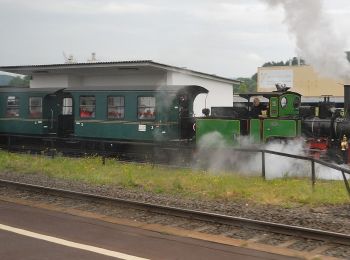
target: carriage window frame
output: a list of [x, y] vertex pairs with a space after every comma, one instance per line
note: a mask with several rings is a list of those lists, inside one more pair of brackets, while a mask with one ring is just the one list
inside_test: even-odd
[[[20, 97], [16, 96], [7, 96], [6, 107], [6, 117], [11, 118], [15, 118], [20, 117]], [[10, 98], [14, 100], [14, 104], [9, 104]], [[14, 113], [16, 114], [13, 114], [13, 111], [18, 111]]]
[[[107, 119], [110, 120], [121, 120], [125, 118], [125, 96], [118, 95], [116, 96], [107, 96]], [[122, 100], [121, 105], [110, 105], [109, 99], [111, 98], [122, 98], [119, 100]], [[109, 115], [114, 111], [110, 111], [113, 109], [118, 110], [118, 109], [122, 109], [122, 116], [118, 117], [117, 116]], [[116, 112], [118, 113], [120, 112]]]
[[[63, 97], [62, 104], [62, 115], [73, 115], [73, 98], [71, 97]], [[65, 101], [66, 100], [69, 99], [71, 100], [71, 104], [66, 105]]]
[[[79, 97], [79, 115], [80, 119], [95, 119], [96, 117], [96, 107], [97, 109], [96, 102], [96, 96], [92, 95], [83, 95]], [[94, 103], [91, 105], [83, 105], [82, 102], [84, 98], [88, 98], [94, 100]], [[92, 111], [87, 111], [88, 108], [92, 108]], [[82, 111], [82, 108], [85, 108], [85, 111]]]
[[[28, 107], [29, 117], [32, 118], [42, 118], [43, 108], [43, 98], [38, 96], [33, 96], [29, 97], [29, 102]], [[32, 104], [32, 100], [34, 100], [36, 99], [40, 100], [39, 105], [34, 105]], [[38, 111], [33, 113], [33, 108], [39, 108]]]
[[[156, 97], [154, 96], [138, 96], [137, 99], [137, 118], [140, 120], [155, 120], [156, 118]], [[150, 98], [154, 100], [154, 106], [140, 106], [140, 99], [142, 98]], [[144, 110], [148, 109], [147, 108], [152, 110], [153, 108], [152, 117], [145, 117], [143, 112], [141, 113], [140, 114], [140, 109]]]

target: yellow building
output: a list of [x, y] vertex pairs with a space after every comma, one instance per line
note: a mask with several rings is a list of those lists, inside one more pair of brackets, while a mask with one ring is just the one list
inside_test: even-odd
[[343, 81], [322, 77], [318, 74], [314, 70], [311, 66], [305, 65], [300, 66], [288, 66], [258, 67], [258, 82], [257, 89], [259, 92], [270, 91], [276, 90], [275, 84], [277, 83], [284, 84], [289, 87], [291, 91], [297, 92], [303, 95], [305, 98], [310, 97], [319, 97], [323, 95], [330, 95], [338, 98], [343, 97], [344, 94]]

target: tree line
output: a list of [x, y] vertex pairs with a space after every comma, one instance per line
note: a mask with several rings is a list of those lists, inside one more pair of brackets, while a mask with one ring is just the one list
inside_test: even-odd
[[24, 87], [29, 87], [31, 76], [23, 76], [25, 77], [15, 76], [17, 77], [13, 77], [13, 78], [8, 84], [9, 86]]

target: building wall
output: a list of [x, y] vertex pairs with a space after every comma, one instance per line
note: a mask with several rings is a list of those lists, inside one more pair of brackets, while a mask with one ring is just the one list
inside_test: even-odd
[[102, 87], [125, 86], [157, 86], [166, 84], [167, 80], [167, 75], [164, 72], [160, 73], [140, 73], [120, 75], [98, 75], [92, 74], [83, 76], [71, 74], [70, 75], [64, 74], [57, 74], [35, 75], [30, 83], [30, 87], [35, 88], [68, 88], [72, 87], [76, 88], [93, 87]]
[[30, 82], [30, 87], [33, 88], [67, 88], [69, 85], [68, 75], [57, 75], [48, 74], [44, 75], [33, 75], [32, 79]]
[[125, 86], [158, 86], [166, 84], [166, 74], [164, 73], [143, 74], [137, 73], [138, 74], [115, 75], [97, 75], [85, 76], [82, 81], [82, 86], [92, 87], [97, 86], [102, 87]]
[[290, 90], [297, 92], [305, 96], [319, 96], [324, 95], [343, 96], [343, 83], [339, 80], [327, 78], [321, 76], [315, 72], [311, 66], [283, 66], [279, 67], [262, 67], [258, 68], [258, 91], [271, 91], [276, 89], [273, 85], [276, 83], [284, 83], [288, 86], [290, 85], [292, 88]]
[[206, 107], [210, 108], [213, 106], [232, 106], [233, 98], [233, 90], [232, 83], [226, 83], [218, 80], [206, 78], [190, 74], [186, 74], [174, 71], [166, 71], [162, 71], [149, 73], [131, 72], [123, 74], [104, 73], [105, 75], [93, 73], [95, 72], [74, 75], [72, 71], [68, 74], [56, 74], [34, 75], [30, 83], [32, 88], [72, 88], [97, 88], [120, 86], [139, 86], [140, 91], [143, 86], [153, 86], [155, 87], [163, 85], [199, 85], [209, 90], [209, 94], [200, 94], [196, 99], [194, 105], [194, 111], [196, 116], [202, 116], [202, 109]]
[[80, 88], [82, 85], [82, 77], [73, 75], [69, 75], [68, 78], [68, 87]]

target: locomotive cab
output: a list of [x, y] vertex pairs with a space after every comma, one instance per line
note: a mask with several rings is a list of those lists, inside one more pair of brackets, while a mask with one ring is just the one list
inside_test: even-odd
[[[250, 140], [254, 143], [266, 142], [275, 139], [280, 139], [295, 138], [301, 136], [301, 121], [299, 117], [299, 110], [301, 99], [301, 94], [285, 90], [269, 92], [262, 92], [238, 94], [238, 96], [247, 101], [243, 102], [239, 102], [239, 106], [234, 103], [231, 109], [216, 108], [212, 109], [212, 116], [197, 120], [196, 138], [199, 140], [208, 134], [215, 132], [220, 134], [227, 144], [239, 144], [241, 140], [240, 136], [248, 136]], [[220, 110], [226, 113], [220, 115]]]
[[300, 94], [285, 90], [279, 91], [244, 94], [240, 94], [240, 96], [245, 98], [248, 100], [250, 111], [254, 105], [251, 101], [254, 97], [260, 96], [266, 99], [266, 111], [262, 110], [262, 112], [257, 118], [250, 115], [249, 126], [249, 136], [256, 142], [264, 142], [275, 139], [295, 138], [301, 135], [301, 122], [299, 116], [299, 109], [301, 101]]

